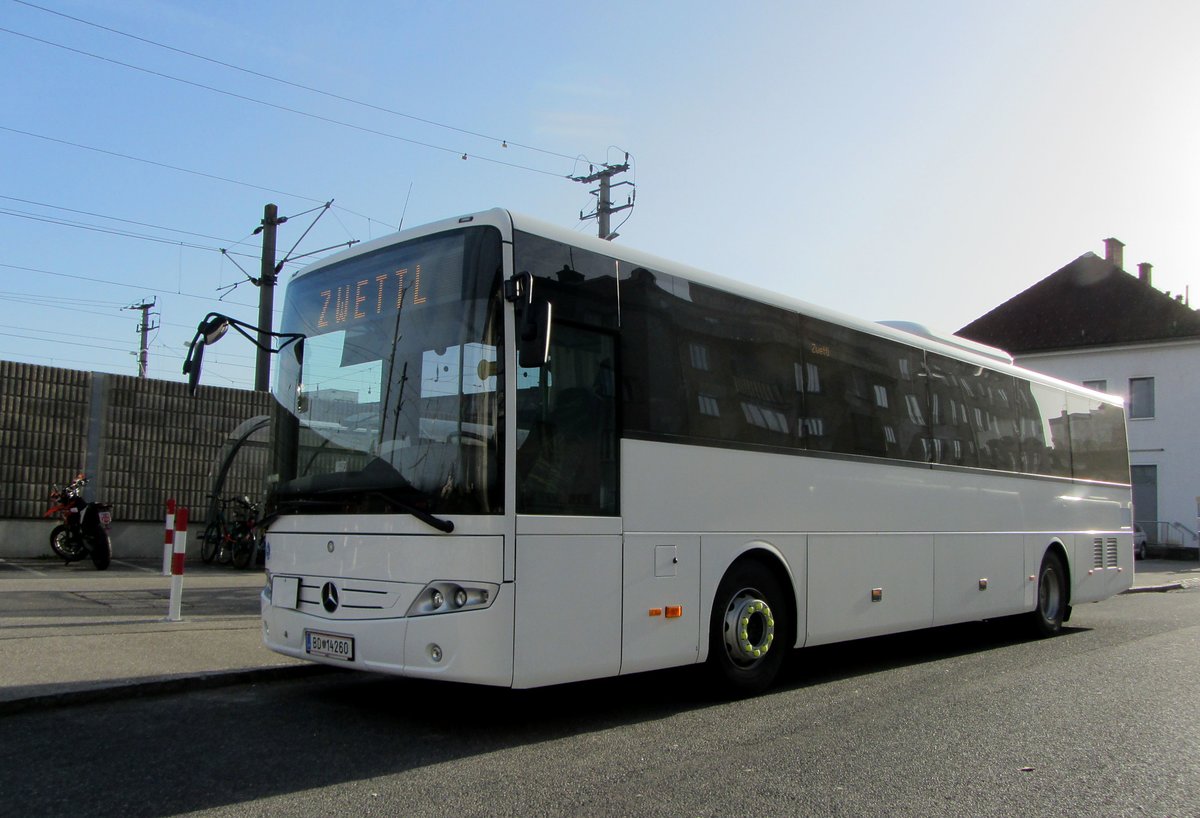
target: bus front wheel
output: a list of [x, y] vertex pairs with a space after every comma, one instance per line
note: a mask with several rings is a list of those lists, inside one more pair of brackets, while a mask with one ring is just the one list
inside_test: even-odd
[[715, 598], [711, 622], [708, 661], [711, 674], [719, 689], [724, 693], [739, 696], [755, 695], [770, 686], [776, 677], [794, 640], [791, 633], [791, 623], [783, 588], [776, 575], [758, 562], [746, 561], [733, 566], [722, 579]]
[[1068, 610], [1066, 573], [1061, 558], [1053, 551], [1047, 551], [1043, 558], [1037, 577], [1037, 592], [1036, 607], [1029, 615], [1033, 631], [1037, 636], [1053, 636], [1060, 632]]

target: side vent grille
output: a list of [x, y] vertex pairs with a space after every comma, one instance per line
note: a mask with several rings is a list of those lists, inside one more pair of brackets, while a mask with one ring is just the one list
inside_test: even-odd
[[1095, 538], [1093, 542], [1093, 569], [1116, 568], [1119, 563], [1119, 546], [1117, 538]]

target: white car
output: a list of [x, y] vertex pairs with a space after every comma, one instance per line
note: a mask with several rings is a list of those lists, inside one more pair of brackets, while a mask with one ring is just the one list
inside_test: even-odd
[[1134, 555], [1136, 560], [1141, 560], [1146, 558], [1147, 548], [1147, 535], [1139, 524], [1134, 523]]

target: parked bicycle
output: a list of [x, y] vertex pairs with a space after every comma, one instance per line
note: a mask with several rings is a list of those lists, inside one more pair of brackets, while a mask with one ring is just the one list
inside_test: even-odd
[[200, 555], [203, 562], [208, 563], [215, 561], [222, 564], [232, 563], [236, 568], [246, 568], [254, 559], [257, 548], [256, 528], [258, 513], [258, 506], [242, 495], [225, 498], [213, 497], [214, 514], [202, 536]]

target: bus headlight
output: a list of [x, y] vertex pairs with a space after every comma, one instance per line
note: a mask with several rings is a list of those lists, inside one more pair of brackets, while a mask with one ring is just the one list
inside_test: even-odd
[[499, 585], [490, 583], [458, 583], [446, 581], [436, 581], [428, 584], [417, 596], [405, 614], [410, 617], [431, 615], [486, 608], [490, 606], [499, 589]]

